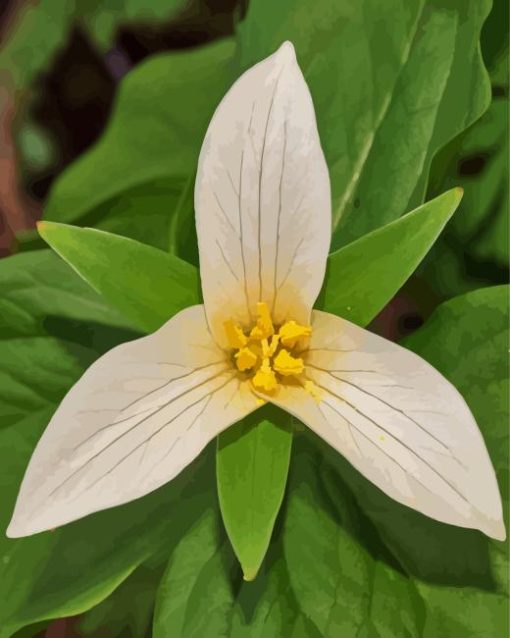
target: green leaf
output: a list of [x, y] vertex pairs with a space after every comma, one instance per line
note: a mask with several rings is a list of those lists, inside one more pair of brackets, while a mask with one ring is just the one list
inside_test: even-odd
[[230, 541], [242, 568], [245, 581], [251, 581], [256, 577], [267, 550], [278, 512], [282, 502], [287, 480], [292, 441], [291, 417], [273, 406], [265, 406], [218, 436], [216, 464], [218, 495], [223, 519]]
[[396, 218], [422, 202], [431, 160], [438, 149], [477, 118], [487, 107], [490, 97], [489, 88], [479, 49], [479, 33], [490, 6], [490, 1], [462, 0], [393, 0], [383, 3], [372, 0], [354, 3], [347, 0], [320, 0], [311, 12], [308, 0], [283, 0], [276, 5], [270, 0], [252, 0], [245, 20], [239, 27], [241, 68], [246, 68], [271, 53], [287, 38], [294, 43], [301, 68], [310, 87], [315, 106], [321, 138], [331, 175], [335, 234], [332, 242], [335, 249]]
[[[508, 521], [509, 481], [509, 432], [507, 426], [509, 415], [510, 369], [507, 354], [509, 330], [509, 286], [495, 286], [477, 290], [440, 305], [425, 326], [405, 340], [404, 345], [424, 357], [450, 380], [464, 396], [480, 427], [495, 467], [504, 506], [504, 520]], [[508, 590], [508, 545], [492, 540], [486, 541], [494, 570], [492, 574], [499, 590]]]
[[[398, 217], [422, 202], [431, 158], [442, 145], [474, 121], [485, 109], [489, 100], [488, 85], [478, 49], [478, 35], [490, 1], [437, 0], [433, 2], [392, 0], [390, 5], [368, 0], [355, 4], [346, 1], [322, 0], [311, 14], [307, 0], [278, 2], [278, 8], [269, 0], [254, 0], [239, 28], [237, 50], [231, 39], [189, 52], [165, 54], [141, 64], [124, 79], [108, 129], [97, 145], [64, 172], [53, 187], [45, 214], [46, 219], [103, 227], [164, 248], [174, 223], [172, 214], [181, 199], [179, 195], [195, 174], [198, 151], [213, 110], [241, 71], [275, 51], [286, 37], [296, 44], [299, 61], [310, 85], [332, 181], [335, 218], [339, 221], [333, 243], [334, 249]], [[161, 199], [157, 204], [145, 199], [144, 188], [155, 183], [161, 184]], [[139, 192], [131, 208], [128, 227], [122, 224], [124, 204], [131, 200], [122, 193]], [[190, 231], [189, 216], [182, 216], [177, 225]], [[117, 220], [113, 229], [105, 220], [112, 214]]]
[[77, 220], [81, 226], [93, 227], [113, 233], [125, 236], [167, 251], [169, 228], [175, 223], [176, 213], [182, 190], [182, 178], [164, 178], [137, 185], [122, 192], [108, 200]]
[[506, 46], [500, 56], [494, 59], [491, 74], [493, 86], [493, 99], [489, 110], [461, 136], [457, 138], [442, 151], [434, 162], [429, 190], [432, 194], [454, 183], [464, 186], [465, 195], [457, 215], [420, 270], [420, 275], [439, 296], [451, 296], [480, 286], [480, 282], [501, 283], [508, 281], [509, 245], [508, 139], [509, 104], [508, 93], [508, 34], [505, 29]]
[[328, 259], [327, 272], [323, 289], [319, 299], [318, 307], [361, 325], [367, 325], [396, 293], [414, 271], [435, 241], [456, 209], [462, 197], [462, 190], [457, 188], [449, 191], [393, 222], [368, 234], [331, 254]]
[[76, 628], [79, 635], [84, 637], [89, 636], [93, 637], [105, 635], [110, 638], [126, 636], [130, 638], [145, 638], [148, 634], [153, 615], [156, 591], [162, 576], [162, 569], [141, 565], [104, 601], [81, 616]]
[[217, 515], [213, 510], [208, 510], [197, 522], [188, 535], [181, 540], [174, 552], [157, 594], [153, 628], [153, 638], [166, 638], [170, 635], [176, 638], [197, 638], [204, 635], [210, 638], [305, 638], [321, 638], [301, 612], [289, 587], [289, 582], [280, 542], [272, 544], [268, 556], [256, 580], [249, 583], [243, 580], [241, 571], [227, 540], [221, 533], [221, 524]]
[[[256, 582], [245, 583], [214, 511], [207, 511], [177, 546], [158, 591], [154, 625], [154, 638], [171, 635], [180, 638], [206, 635], [210, 638], [329, 638], [363, 636], [387, 638], [479, 638], [497, 638], [508, 633], [507, 575], [509, 562], [506, 547], [476, 531], [440, 524], [391, 500], [361, 476], [335, 452], [312, 435], [296, 436], [283, 515]], [[480, 425], [497, 472], [507, 513], [508, 509], [508, 365], [505, 347], [508, 339], [508, 288], [499, 287], [482, 290], [442, 305], [424, 327], [407, 340], [406, 344], [439, 368], [464, 393]]]
[[[105, 133], [96, 146], [68, 168], [56, 182], [51, 192], [45, 212], [45, 219], [62, 222], [82, 222], [95, 226], [108, 215], [112, 205], [117, 206], [120, 215], [123, 207], [116, 201], [126, 192], [135, 189], [141, 195], [129, 204], [135, 220], [129, 231], [130, 236], [147, 241], [150, 230], [148, 224], [154, 222], [154, 207], [146, 197], [150, 196], [153, 186], [144, 191], [144, 185], [159, 184], [162, 198], [155, 205], [161, 216], [150, 242], [162, 247], [168, 245], [169, 227], [172, 212], [177, 205], [181, 190], [195, 170], [199, 151], [205, 131], [215, 108], [232, 82], [231, 68], [234, 44], [231, 38], [219, 42], [183, 52], [159, 55], [141, 64], [126, 76], [121, 84], [116, 105]], [[136, 231], [137, 226], [146, 237], [141, 237]], [[165, 196], [165, 181], [170, 190]], [[86, 219], [94, 219], [93, 225]], [[115, 230], [122, 230], [119, 224]]]
[[47, 335], [67, 337], [72, 336], [64, 330], [63, 319], [71, 328], [74, 322], [85, 321], [92, 323], [112, 325], [127, 329], [131, 325], [123, 316], [108, 308], [97, 293], [93, 291], [73, 273], [69, 266], [50, 250], [42, 250], [5, 258], [0, 261], [0, 338], [5, 339], [13, 335], [20, 338], [24, 336], [30, 337], [39, 335], [43, 329]]
[[[106, 350], [137, 335], [121, 327], [126, 323], [103, 304], [98, 295], [76, 276], [66, 264], [46, 249], [0, 260], [0, 315], [1, 319], [0, 366], [0, 530], [6, 530], [23, 473], [34, 446], [55, 409], [71, 386], [97, 357]], [[211, 455], [207, 453], [176, 480], [144, 498], [127, 505], [93, 515], [57, 530], [14, 541], [0, 534], [0, 634], [4, 638], [21, 628], [41, 620], [80, 613], [102, 601], [139, 565], [155, 555], [168, 556], [175, 542], [215, 496], [210, 486], [212, 473]]]
[[135, 325], [148, 332], [155, 330], [177, 312], [200, 301], [199, 283], [197, 270], [191, 265], [174, 256], [131, 239], [94, 229], [76, 227], [49, 222], [39, 222], [39, 233], [52, 248], [64, 259], [98, 292], [114, 307], [133, 320]]

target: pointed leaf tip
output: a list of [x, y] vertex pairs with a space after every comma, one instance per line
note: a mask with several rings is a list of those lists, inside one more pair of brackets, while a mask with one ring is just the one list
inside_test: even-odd
[[258, 568], [254, 569], [247, 569], [245, 572], [243, 569], [243, 580], [246, 582], [253, 582], [257, 576], [258, 572]]
[[224, 432], [218, 438], [216, 466], [218, 493], [221, 512], [226, 531], [235, 554], [242, 568], [244, 580], [249, 582], [255, 579], [268, 549], [274, 526], [283, 498], [287, 481], [292, 441], [292, 430], [289, 416], [273, 406], [267, 405]]

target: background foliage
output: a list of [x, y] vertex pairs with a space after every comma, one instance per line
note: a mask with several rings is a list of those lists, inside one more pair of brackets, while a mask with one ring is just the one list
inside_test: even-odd
[[[42, 0], [6, 14], [0, 65], [2, 113], [13, 107], [15, 119], [2, 118], [1, 208], [11, 255], [0, 262], [0, 528], [5, 530], [28, 457], [57, 404], [86, 367], [107, 349], [156, 327], [180, 308], [199, 299], [192, 194], [197, 155], [207, 124], [218, 102], [240, 72], [292, 39], [316, 106], [319, 128], [332, 179], [335, 228], [327, 280], [319, 303], [365, 326], [388, 303], [371, 328], [397, 339], [424, 323], [403, 342], [439, 369], [463, 393], [477, 419], [496, 469], [508, 519], [508, 302], [507, 281], [508, 257], [508, 6], [503, 2], [454, 0], [320, 1], [297, 0], [209, 3], [160, 0], [150, 5], [134, 0], [57, 2]], [[12, 541], [0, 534], [0, 637], [52, 634], [56, 618], [73, 617], [65, 626], [66, 635], [124, 637], [224, 637], [450, 636], [499, 638], [508, 634], [508, 547], [472, 531], [441, 525], [391, 501], [306, 430], [295, 428], [288, 483], [267, 555], [255, 582], [246, 584], [220, 517], [212, 446], [176, 480], [143, 499], [34, 537]], [[414, 276], [410, 276], [454, 211], [455, 204], [442, 198], [404, 218], [400, 217], [423, 202], [459, 184], [466, 191], [459, 209]], [[28, 227], [42, 210], [47, 221], [92, 227], [115, 235], [46, 223], [40, 233], [82, 275], [83, 280]], [[136, 279], [122, 282], [124, 261], [144, 264]], [[15, 196], [28, 212], [23, 224], [14, 225]], [[97, 273], [107, 266], [113, 276], [100, 288]], [[256, 436], [258, 423], [241, 423], [239, 427]], [[7, 161], [9, 148], [16, 161], [14, 179]]]

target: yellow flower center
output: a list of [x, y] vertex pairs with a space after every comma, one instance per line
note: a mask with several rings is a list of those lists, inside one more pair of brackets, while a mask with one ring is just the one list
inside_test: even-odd
[[238, 369], [251, 375], [251, 382], [256, 389], [271, 392], [277, 389], [282, 380], [289, 377], [296, 377], [302, 374], [305, 368], [303, 359], [292, 354], [293, 349], [305, 339], [310, 337], [312, 330], [310, 326], [302, 326], [291, 320], [284, 323], [279, 328], [275, 328], [266, 302], [258, 302], [257, 307], [257, 322], [247, 334], [242, 328], [231, 319], [224, 323], [226, 333], [229, 344], [234, 351], [234, 361]]

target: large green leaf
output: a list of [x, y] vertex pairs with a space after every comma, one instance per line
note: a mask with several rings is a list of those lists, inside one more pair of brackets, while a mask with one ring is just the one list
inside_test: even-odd
[[[81, 282], [68, 266], [48, 250], [11, 257], [0, 261], [0, 314], [1, 318], [0, 361], [0, 530], [7, 527], [22, 476], [34, 446], [56, 407], [70, 387], [101, 352], [136, 335], [122, 327], [124, 321], [103, 305], [98, 295]], [[210, 487], [213, 471], [207, 454], [200, 461], [167, 486], [136, 502], [91, 516], [58, 530], [19, 540], [7, 539], [2, 531], [0, 538], [0, 636], [7, 637], [19, 628], [44, 619], [80, 613], [96, 604], [108, 595], [139, 565], [155, 554], [168, 555], [175, 541], [214, 495]]]
[[[273, 637], [326, 638], [368, 636], [387, 638], [469, 638], [505, 636], [508, 628], [507, 577], [508, 563], [504, 544], [486, 538], [479, 532], [440, 524], [390, 500], [313, 435], [296, 437], [283, 519], [256, 582], [245, 584], [213, 511], [207, 511], [191, 532], [179, 543], [168, 566], [158, 594], [153, 636], [254, 638]], [[508, 290], [502, 287], [478, 291], [441, 306], [427, 324], [407, 341], [407, 345], [433, 363], [464, 393], [481, 427], [496, 468], [507, 513], [508, 509], [508, 366], [505, 347], [508, 339]]]
[[[354, 4], [344, 0], [321, 0], [311, 13], [308, 2], [254, 0], [239, 28], [237, 51], [231, 39], [190, 52], [165, 54], [141, 65], [125, 78], [108, 129], [99, 143], [62, 174], [53, 187], [45, 214], [47, 219], [100, 226], [165, 248], [173, 211], [178, 207], [180, 191], [193, 179], [198, 151], [209, 120], [217, 104], [240, 72], [273, 52], [286, 39], [292, 40], [313, 96], [322, 139], [332, 179], [335, 222], [334, 249], [390, 221], [421, 203], [431, 158], [438, 148], [476, 119], [486, 107], [489, 99], [488, 86], [478, 49], [478, 35], [490, 1], [437, 0], [433, 2], [392, 0], [390, 5], [368, 0]], [[179, 220], [178, 228], [190, 229], [189, 213]], [[162, 194], [156, 203], [149, 197], [155, 183]], [[129, 224], [123, 228], [124, 205], [117, 202], [128, 202]], [[124, 196], [125, 192], [137, 192], [134, 204]], [[114, 218], [115, 229], [106, 221], [111, 214]], [[151, 225], [146, 224], [145, 215], [151, 216]]]
[[[162, 216], [151, 235], [151, 243], [161, 246], [168, 246], [169, 224], [181, 190], [195, 170], [198, 153], [208, 123], [216, 106], [232, 82], [231, 68], [234, 45], [230, 38], [220, 42], [188, 51], [157, 56], [143, 63], [126, 76], [121, 85], [116, 105], [106, 132], [97, 145], [64, 172], [53, 187], [45, 212], [45, 219], [64, 222], [92, 219], [97, 226], [109, 214], [111, 206], [117, 207], [120, 216], [125, 214], [118, 202], [119, 196], [126, 200], [137, 221], [129, 229], [129, 235], [140, 239], [143, 232], [147, 242], [150, 229], [147, 225], [155, 220], [152, 211], [156, 208]], [[159, 183], [160, 199], [153, 201], [154, 182]], [[130, 194], [134, 188], [138, 194], [134, 200]], [[143, 189], [146, 183], [152, 184], [148, 190]], [[119, 221], [116, 229], [121, 230]]]
[[205, 513], [186, 537], [181, 540], [163, 578], [157, 595], [153, 629], [153, 638], [165, 638], [170, 635], [176, 638], [197, 638], [201, 636], [229, 638], [321, 638], [297, 606], [290, 587], [280, 542], [272, 544], [268, 556], [256, 580], [250, 583], [243, 581], [241, 572], [226, 538], [221, 533], [218, 517], [212, 509]]
[[481, 115], [490, 101], [489, 87], [479, 51], [479, 32], [490, 5], [490, 1], [462, 0], [393, 0], [383, 3], [376, 1], [320, 0], [311, 11], [307, 0], [284, 0], [276, 4], [270, 0], [252, 0], [245, 21], [239, 26], [242, 69], [271, 53], [287, 38], [295, 44], [300, 65], [309, 84], [317, 113], [320, 134], [331, 175], [334, 217], [334, 249], [393, 219], [422, 202], [430, 162], [437, 149]]
[[[508, 31], [503, 31], [503, 51], [492, 60], [491, 75], [493, 87], [493, 99], [489, 109], [482, 118], [445, 148], [434, 161], [429, 191], [433, 194], [454, 183], [463, 186], [465, 195], [455, 219], [429, 256], [419, 274], [435, 292], [442, 296], [450, 296], [478, 287], [480, 282], [501, 283], [508, 281], [509, 246], [508, 139], [509, 114], [508, 83]], [[507, 20], [502, 15], [500, 20], [506, 24]]]
[[256, 577], [267, 550], [277, 515], [281, 505], [286, 486], [292, 441], [291, 417], [273, 406], [265, 406], [219, 436], [216, 463], [218, 494], [223, 520], [231, 543], [243, 570], [244, 580], [251, 581]]
[[39, 222], [38, 227], [39, 233], [52, 248], [64, 259], [98, 292], [110, 303], [143, 330], [150, 332], [158, 328], [177, 312], [200, 301], [198, 274], [193, 266], [170, 254], [128, 238], [95, 229], [77, 227], [50, 222]]
[[389, 301], [414, 271], [435, 241], [456, 209], [462, 197], [462, 189], [452, 189], [401, 218], [353, 242], [333, 253], [329, 256], [325, 283], [317, 305], [325, 310], [361, 325], [367, 325]]

